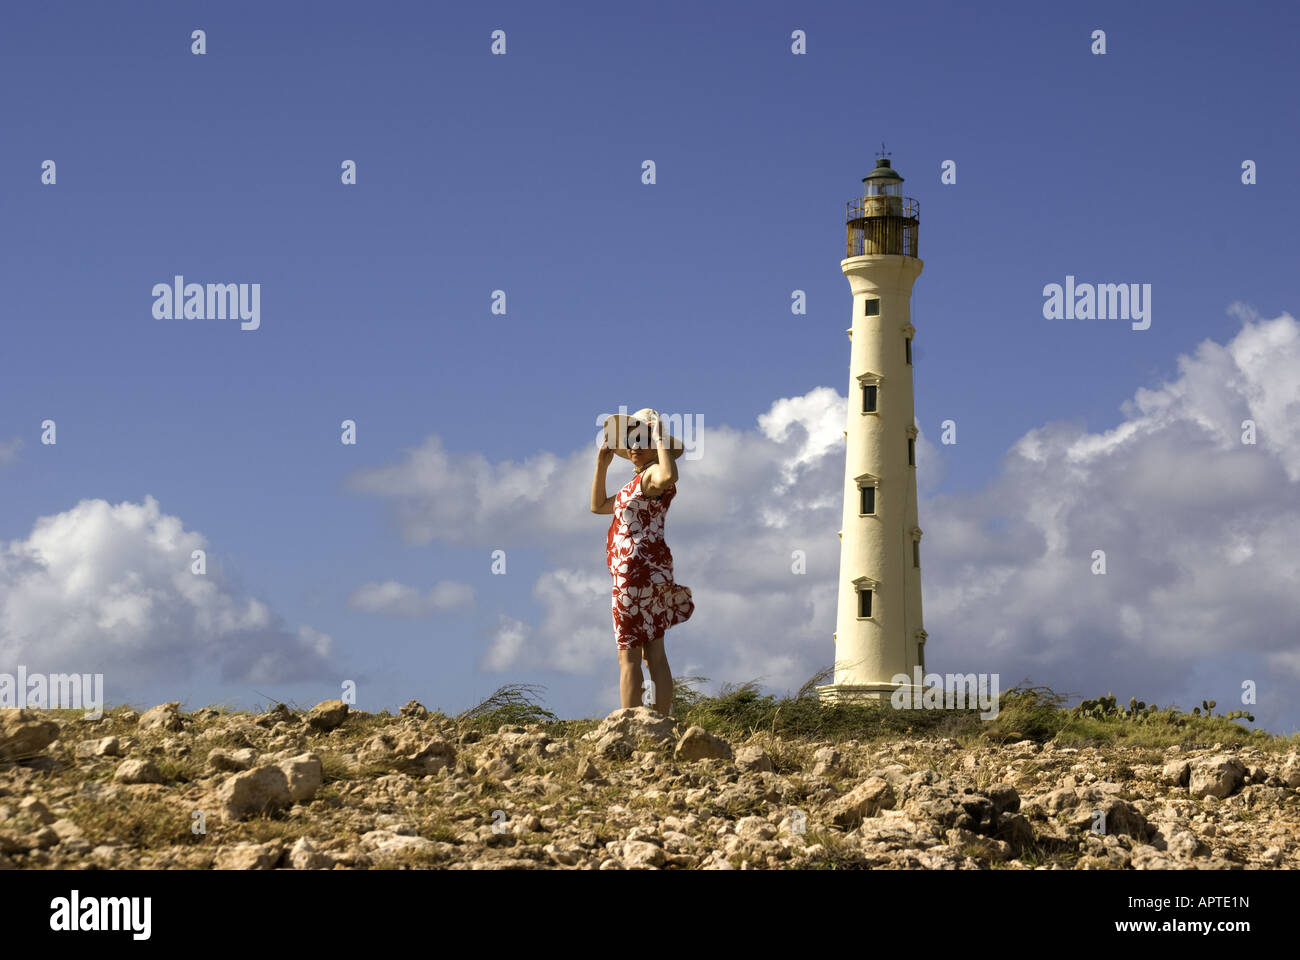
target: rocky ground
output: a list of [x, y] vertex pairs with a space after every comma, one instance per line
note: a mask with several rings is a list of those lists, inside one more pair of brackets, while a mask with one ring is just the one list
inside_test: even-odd
[[411, 703], [397, 716], [365, 714], [331, 700], [301, 714], [280, 705], [260, 716], [207, 709], [184, 715], [174, 702], [138, 714], [123, 707], [92, 723], [72, 714], [0, 710], [0, 868], [358, 869], [367, 868], [520, 869], [1124, 869], [1294, 868], [1300, 865], [1300, 764], [1293, 740], [1273, 747], [1068, 748], [1026, 740], [998, 745], [963, 745], [952, 739], [894, 739], [830, 743], [761, 735], [736, 744], [642, 708], [616, 711], [599, 724], [504, 726], [486, 733]]

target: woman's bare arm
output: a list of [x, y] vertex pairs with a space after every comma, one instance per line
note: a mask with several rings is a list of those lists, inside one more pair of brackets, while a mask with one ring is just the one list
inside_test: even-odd
[[678, 479], [678, 471], [673, 458], [663, 439], [659, 420], [655, 420], [652, 425], [652, 443], [658, 450], [658, 462], [652, 465], [643, 473], [641, 484], [643, 493], [649, 497], [656, 497], [674, 486]]
[[592, 486], [590, 507], [592, 514], [613, 514], [614, 497], [607, 497], [605, 493], [606, 487], [606, 475], [607, 469], [614, 456], [613, 451], [609, 449], [606, 442], [602, 441], [601, 447], [597, 455], [597, 462]]

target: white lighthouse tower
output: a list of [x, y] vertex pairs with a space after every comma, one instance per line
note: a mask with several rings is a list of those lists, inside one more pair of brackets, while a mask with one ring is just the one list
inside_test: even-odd
[[901, 673], [910, 677], [918, 665], [924, 675], [926, 633], [922, 627], [920, 551], [921, 530], [918, 526], [912, 356], [911, 291], [924, 263], [918, 258], [919, 203], [900, 194], [902, 179], [883, 155], [864, 181], [863, 196], [847, 203], [847, 256], [840, 264], [852, 291], [850, 370], [837, 617], [834, 682], [818, 688], [823, 701], [886, 699], [902, 685], [892, 679]]

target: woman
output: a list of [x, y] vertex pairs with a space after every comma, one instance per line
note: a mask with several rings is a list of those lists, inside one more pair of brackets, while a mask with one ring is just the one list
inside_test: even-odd
[[[620, 666], [620, 697], [623, 708], [641, 707], [643, 694], [642, 658], [648, 667], [655, 694], [655, 710], [666, 716], [670, 715], [674, 693], [673, 680], [664, 647], [664, 630], [691, 617], [694, 607], [690, 589], [673, 582], [672, 555], [664, 539], [664, 518], [675, 494], [678, 475], [675, 460], [685, 450], [679, 440], [663, 434], [657, 412], [647, 407], [628, 417], [619, 414], [606, 420], [592, 487], [591, 512], [613, 515], [607, 537], [607, 565], [613, 578], [612, 613]], [[615, 454], [629, 459], [637, 472], [614, 497], [606, 497], [606, 471]]]

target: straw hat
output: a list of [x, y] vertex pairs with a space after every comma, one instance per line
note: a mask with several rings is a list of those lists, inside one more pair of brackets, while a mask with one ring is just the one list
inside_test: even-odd
[[[607, 445], [618, 456], [629, 459], [628, 444], [653, 449], [653, 445], [650, 422], [661, 419], [658, 411], [650, 408], [643, 408], [630, 415], [615, 414], [606, 419], [604, 426], [604, 434]], [[684, 446], [681, 440], [663, 431], [661, 435], [674, 460], [680, 457], [684, 452]]]

